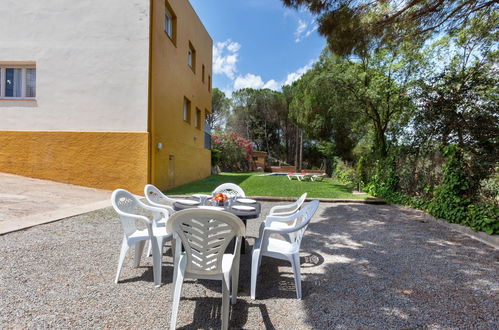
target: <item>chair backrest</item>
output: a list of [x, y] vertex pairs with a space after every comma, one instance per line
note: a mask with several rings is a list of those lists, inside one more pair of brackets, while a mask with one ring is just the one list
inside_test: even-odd
[[230, 197], [244, 197], [246, 196], [242, 188], [235, 184], [231, 183], [226, 183], [217, 187], [212, 193], [213, 196], [217, 193], [221, 193], [225, 194]]
[[118, 189], [112, 192], [111, 201], [113, 207], [118, 214], [121, 221], [126, 236], [128, 236], [135, 232], [137, 229], [136, 221], [138, 213], [141, 208], [141, 204], [134, 195], [127, 191], [123, 189]]
[[153, 185], [149, 184], [147, 184], [144, 188], [144, 194], [148, 202], [150, 202], [153, 206], [154, 204], [163, 205], [167, 205], [167, 203], [173, 204], [176, 200], [171, 198], [170, 198], [162, 193], [158, 188]]
[[296, 215], [295, 225], [287, 231], [292, 244], [298, 249], [299, 249], [305, 231], [312, 218], [316, 212], [318, 208], [319, 204], [319, 200], [313, 200], [301, 209]]
[[284, 205], [280, 205], [275, 207], [270, 210], [269, 216], [275, 216], [290, 215], [298, 211], [302, 206], [307, 196], [307, 193], [304, 193], [294, 202], [290, 204]]
[[293, 213], [299, 210], [302, 206], [307, 196], [307, 193], [304, 193], [293, 203], [288, 206], [290, 206], [290, 210], [286, 212]]
[[222, 273], [222, 263], [223, 255], [227, 246], [235, 236], [243, 236], [245, 233], [245, 227], [242, 221], [236, 216], [227, 212], [221, 211], [201, 209], [187, 209], [174, 213], [168, 222], [167, 227], [168, 232], [172, 232], [179, 237], [185, 250], [187, 261], [186, 270], [191, 273], [201, 275], [214, 275]]

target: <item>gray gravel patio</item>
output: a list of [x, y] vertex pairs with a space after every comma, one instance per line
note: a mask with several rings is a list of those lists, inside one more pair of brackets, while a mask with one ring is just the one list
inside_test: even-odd
[[[287, 263], [267, 258], [263, 259], [257, 290], [257, 301], [249, 299], [250, 251], [261, 219], [248, 221], [248, 253], [242, 257], [238, 303], [231, 308], [230, 327], [252, 329], [271, 328], [281, 329], [420, 328], [470, 328], [497, 329], [499, 325], [499, 282], [498, 251], [479, 242], [426, 219], [422, 212], [385, 205], [345, 204], [327, 204], [323, 202], [306, 233], [302, 246], [302, 276], [303, 300], [296, 300], [291, 267]], [[152, 281], [152, 260], [144, 258], [140, 268], [132, 268], [132, 252], [127, 256], [119, 285], [113, 283], [121, 241], [121, 226], [111, 207], [60, 221], [0, 236], [0, 328], [169, 328], [171, 305], [172, 261], [169, 248], [163, 261], [163, 287], [155, 288]], [[184, 283], [177, 328], [220, 328], [221, 282], [188, 280]], [[263, 203], [263, 216], [267, 212], [272, 203]]]

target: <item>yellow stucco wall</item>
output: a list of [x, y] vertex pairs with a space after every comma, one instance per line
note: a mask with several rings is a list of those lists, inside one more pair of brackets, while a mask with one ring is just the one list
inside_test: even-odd
[[79, 185], [112, 190], [118, 188], [123, 188], [138, 194], [143, 194], [143, 188], [148, 180], [148, 133], [144, 132], [133, 133], [129, 132], [71, 132], [39, 131], [0, 131], [0, 172], [4, 172]]
[[[204, 117], [206, 112], [211, 110], [211, 88], [208, 76], [212, 77], [212, 49], [213, 41], [187, 0], [167, 0], [166, 2], [176, 17], [174, 41], [164, 32], [165, 0], [152, 0], [151, 40], [151, 72], [149, 129], [151, 133], [151, 182], [161, 189], [165, 189], [209, 176], [211, 168], [211, 151], [204, 148]], [[188, 98], [191, 102], [191, 119], [190, 123], [183, 121], [183, 106], [184, 98]], [[187, 65], [189, 43], [193, 46], [196, 52], [196, 58], [194, 71]], [[201, 124], [199, 128], [195, 127], [196, 108], [201, 110]], [[205, 68], [204, 83], [202, 78], [203, 64]], [[163, 147], [160, 151], [157, 147], [158, 143], [162, 143]]]

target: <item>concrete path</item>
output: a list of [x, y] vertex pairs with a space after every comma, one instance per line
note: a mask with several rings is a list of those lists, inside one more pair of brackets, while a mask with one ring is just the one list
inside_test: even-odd
[[40, 224], [50, 222], [110, 206], [110, 191], [96, 189], [68, 184], [31, 178], [4, 173], [0, 173], [0, 235], [10, 232]]

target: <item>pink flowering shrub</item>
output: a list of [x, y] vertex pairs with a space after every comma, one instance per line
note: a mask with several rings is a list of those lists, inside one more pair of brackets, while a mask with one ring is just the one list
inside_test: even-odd
[[252, 156], [252, 145], [251, 141], [245, 139], [236, 133], [232, 132], [225, 132], [217, 131], [212, 134], [212, 148], [220, 151], [218, 164], [223, 171], [240, 171], [246, 167], [242, 164], [249, 164]]

